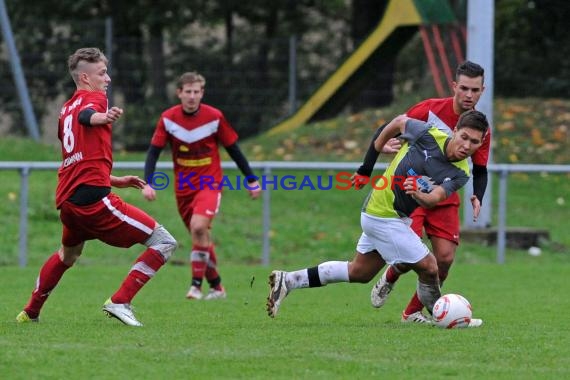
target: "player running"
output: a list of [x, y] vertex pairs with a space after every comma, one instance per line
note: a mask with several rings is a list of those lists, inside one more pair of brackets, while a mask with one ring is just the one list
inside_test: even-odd
[[111, 81], [107, 69], [107, 59], [98, 48], [81, 48], [69, 57], [68, 64], [70, 73], [76, 85], [76, 92], [62, 107], [59, 119], [58, 132], [62, 150], [62, 164], [58, 173], [58, 184], [56, 192], [56, 205], [60, 212], [60, 218], [63, 224], [62, 245], [43, 265], [28, 303], [15, 319], [20, 323], [38, 322], [41, 309], [65, 272], [74, 264], [81, 254], [86, 241], [96, 239], [116, 247], [129, 247], [139, 242], [147, 247], [134, 263], [119, 289], [103, 304], [103, 312], [130, 326], [142, 326], [133, 313], [131, 301], [139, 291], [169, 259], [176, 248], [177, 243], [167, 230], [143, 211], [125, 202], [117, 195], [111, 192], [111, 186], [122, 188], [131, 187], [141, 189], [145, 182], [136, 176], [115, 177], [111, 175], [112, 163], [112, 124], [122, 116], [123, 110], [117, 107], [108, 108], [106, 91]]

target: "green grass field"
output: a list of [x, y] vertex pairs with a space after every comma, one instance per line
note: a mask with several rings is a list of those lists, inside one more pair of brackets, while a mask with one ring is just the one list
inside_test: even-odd
[[[0, 239], [4, 248], [0, 270], [3, 300], [0, 307], [0, 369], [3, 378], [14, 379], [75, 377], [80, 378], [259, 378], [398, 378], [517, 379], [564, 378], [570, 375], [569, 328], [565, 317], [570, 308], [565, 289], [570, 261], [566, 228], [567, 208], [556, 201], [570, 192], [565, 176], [513, 176], [509, 183], [509, 224], [548, 228], [554, 242], [544, 247], [542, 256], [533, 257], [520, 250], [507, 250], [506, 265], [495, 264], [495, 247], [461, 244], [455, 266], [443, 292], [463, 293], [472, 303], [477, 317], [485, 319], [483, 328], [455, 331], [404, 325], [398, 319], [415, 286], [415, 275], [405, 275], [382, 311], [369, 306], [369, 285], [334, 284], [325, 288], [294, 291], [285, 302], [279, 316], [273, 321], [264, 312], [268, 275], [273, 268], [289, 270], [315, 265], [325, 260], [350, 260], [360, 230], [358, 209], [366, 192], [342, 191], [272, 192], [271, 267], [260, 266], [261, 246], [261, 203], [249, 200], [245, 191], [227, 191], [214, 228], [224, 282], [230, 298], [219, 302], [191, 302], [183, 298], [190, 281], [187, 265], [167, 265], [133, 301], [144, 327], [136, 330], [104, 317], [100, 309], [104, 300], [117, 289], [132, 261], [142, 252], [140, 247], [123, 250], [90, 241], [76, 267], [68, 272], [45, 306], [40, 325], [17, 325], [14, 319], [27, 300], [42, 262], [58, 245], [61, 227], [53, 203], [54, 172], [34, 172], [31, 179], [29, 265], [25, 268], [17, 268], [18, 202], [7, 200], [0, 207], [8, 222]], [[172, 262], [185, 263], [191, 242], [177, 215], [171, 191], [160, 193], [158, 202], [144, 203], [137, 190], [117, 190], [128, 201], [140, 206], [167, 226], [182, 244]], [[3, 173], [8, 192], [18, 192], [18, 174]]]
[[[45, 306], [40, 324], [17, 325], [13, 319], [28, 296], [37, 268], [1, 267], [3, 301], [0, 307], [0, 368], [4, 379], [58, 379], [62, 378], [101, 379], [137, 378], [288, 379], [363, 379], [378, 378], [423, 379], [559, 379], [570, 376], [570, 329], [564, 316], [570, 308], [570, 302], [566, 294], [568, 267], [549, 262], [534, 266], [525, 263], [499, 266], [495, 264], [458, 264], [444, 289], [449, 292], [461, 292], [471, 301], [476, 315], [486, 321], [480, 329], [449, 330], [399, 323], [399, 315], [415, 286], [413, 274], [403, 277], [383, 309], [375, 310], [369, 304], [369, 285], [351, 284], [334, 284], [323, 288], [294, 290], [286, 299], [277, 318], [271, 319], [265, 315], [264, 304], [267, 291], [266, 279], [270, 269], [257, 266], [221, 265], [229, 296], [227, 300], [215, 301], [188, 301], [184, 298], [188, 273], [185, 267], [167, 266], [143, 289], [134, 302], [138, 318], [146, 325], [142, 328], [130, 328], [113, 319], [106, 318], [100, 310], [103, 301], [115, 290], [127, 268], [117, 266], [79, 265], [68, 272]], [[282, 269], [297, 269], [294, 265]]]

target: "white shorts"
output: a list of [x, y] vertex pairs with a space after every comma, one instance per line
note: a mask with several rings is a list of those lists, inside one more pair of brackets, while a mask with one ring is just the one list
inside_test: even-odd
[[361, 212], [361, 225], [363, 232], [357, 244], [356, 251], [364, 255], [376, 249], [387, 264], [404, 263], [415, 263], [419, 261], [429, 254], [430, 250], [410, 227], [412, 219], [408, 218], [383, 218], [374, 216]]

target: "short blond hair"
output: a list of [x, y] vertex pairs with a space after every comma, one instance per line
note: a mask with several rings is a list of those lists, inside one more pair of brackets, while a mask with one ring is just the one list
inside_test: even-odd
[[79, 77], [78, 67], [81, 62], [94, 63], [103, 62], [107, 65], [108, 61], [106, 57], [100, 49], [93, 47], [89, 47], [87, 48], [81, 48], [75, 51], [68, 59], [68, 68], [71, 75], [75, 83], [78, 83]]
[[200, 74], [198, 72], [192, 71], [194, 72], [186, 72], [182, 74], [179, 78], [177, 82], [177, 86], [178, 90], [183, 88], [185, 84], [188, 84], [199, 83], [204, 90], [206, 82], [206, 81], [204, 77]]

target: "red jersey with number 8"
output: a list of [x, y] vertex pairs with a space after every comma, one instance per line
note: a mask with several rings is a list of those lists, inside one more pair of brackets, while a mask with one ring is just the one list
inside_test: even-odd
[[99, 113], [107, 113], [108, 101], [105, 93], [97, 91], [78, 90], [73, 95], [62, 107], [58, 122], [58, 137], [61, 142], [62, 154], [62, 164], [58, 171], [58, 184], [56, 192], [56, 205], [59, 209], [62, 203], [70, 197], [78, 186], [82, 184], [105, 187], [111, 187], [110, 178], [112, 167], [112, 127], [111, 123], [103, 125], [89, 126], [80, 124], [78, 118], [80, 112], [86, 109], [91, 109]]

